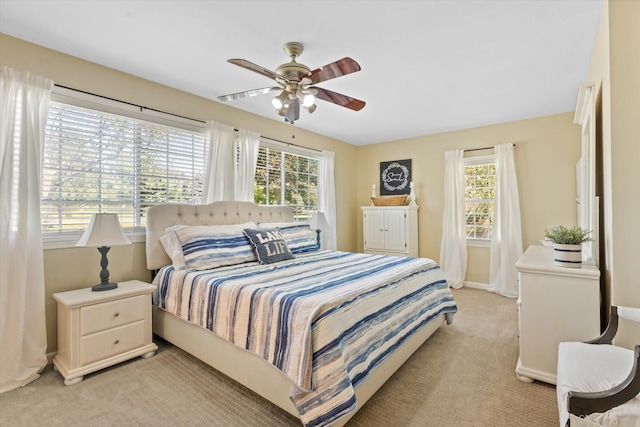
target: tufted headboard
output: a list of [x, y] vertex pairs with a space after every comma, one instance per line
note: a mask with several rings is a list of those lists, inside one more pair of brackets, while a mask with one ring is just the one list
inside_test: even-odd
[[165, 233], [166, 228], [176, 225], [226, 225], [243, 223], [248, 221], [259, 222], [288, 222], [293, 221], [293, 212], [287, 206], [269, 206], [259, 205], [249, 202], [222, 201], [203, 205], [185, 204], [175, 204], [171, 203], [154, 206], [147, 209], [146, 242], [147, 269], [155, 270], [172, 263], [159, 240]]

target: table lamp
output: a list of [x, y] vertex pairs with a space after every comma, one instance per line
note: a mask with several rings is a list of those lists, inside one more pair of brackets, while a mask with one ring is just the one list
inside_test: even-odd
[[96, 213], [92, 215], [89, 225], [82, 236], [75, 246], [96, 247], [101, 254], [101, 266], [102, 268], [100, 273], [101, 283], [92, 287], [92, 291], [104, 291], [117, 288], [117, 283], [113, 283], [109, 282], [109, 277], [107, 253], [111, 246], [130, 244], [131, 243], [124, 233], [118, 220], [117, 214], [109, 213]]

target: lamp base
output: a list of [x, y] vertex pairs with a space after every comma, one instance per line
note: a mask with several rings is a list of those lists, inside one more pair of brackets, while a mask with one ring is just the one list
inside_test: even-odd
[[118, 285], [117, 283], [113, 283], [105, 282], [106, 283], [102, 283], [92, 286], [92, 291], [103, 291], [115, 289], [119, 286]]

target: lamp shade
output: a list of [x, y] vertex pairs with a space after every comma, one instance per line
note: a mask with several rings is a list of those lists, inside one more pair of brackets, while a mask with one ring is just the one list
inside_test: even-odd
[[94, 213], [92, 216], [88, 226], [80, 240], [76, 244], [76, 246], [95, 247], [123, 245], [130, 244], [130, 240], [125, 235], [123, 230], [120, 225], [117, 214], [109, 213]]
[[280, 94], [272, 99], [272, 106], [278, 110], [282, 109], [285, 105], [286, 101], [289, 96], [289, 93], [285, 90], [283, 90]]
[[326, 220], [326, 218], [323, 212], [313, 212], [310, 221], [310, 227], [313, 229], [317, 229], [324, 230], [328, 228], [328, 224]]

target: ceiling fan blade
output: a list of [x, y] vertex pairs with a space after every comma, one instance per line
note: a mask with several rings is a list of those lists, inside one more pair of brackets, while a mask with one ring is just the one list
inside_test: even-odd
[[275, 72], [253, 63], [243, 59], [228, 59], [227, 62], [257, 73], [269, 78], [276, 80], [280, 79], [286, 81], [287, 79], [280, 75]]
[[217, 97], [220, 101], [232, 101], [236, 100], [255, 96], [269, 93], [275, 91], [280, 91], [283, 89], [280, 87], [266, 87], [264, 88], [256, 89], [225, 95]]
[[356, 111], [360, 110], [365, 107], [365, 102], [342, 94], [318, 87], [310, 87], [310, 89], [314, 89], [318, 92], [315, 95], [316, 98], [333, 103], [340, 106]]
[[315, 84], [338, 77], [362, 70], [357, 62], [349, 57], [344, 58], [316, 69], [309, 72], [306, 76], [311, 79], [311, 83]]

